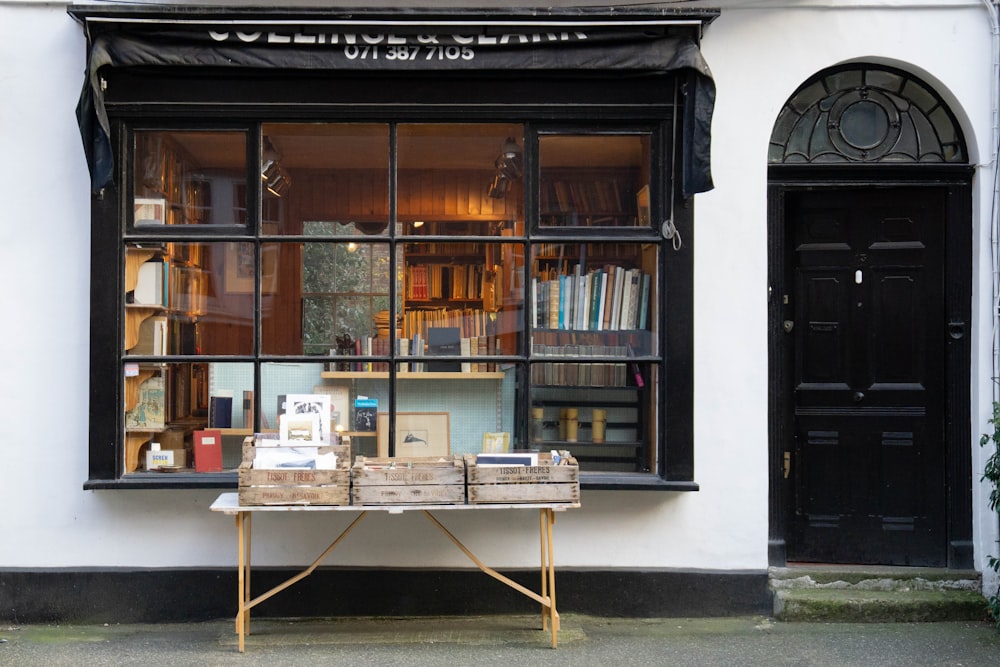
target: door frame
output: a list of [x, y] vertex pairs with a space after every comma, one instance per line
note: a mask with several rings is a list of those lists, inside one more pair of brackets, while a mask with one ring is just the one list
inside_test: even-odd
[[767, 197], [768, 288], [769, 514], [768, 559], [771, 566], [784, 566], [787, 561], [787, 535], [791, 505], [791, 475], [785, 479], [785, 452], [793, 452], [793, 338], [785, 334], [783, 298], [791, 290], [793, 249], [786, 245], [785, 193], [793, 190], [856, 187], [902, 186], [946, 189], [946, 218], [944, 260], [945, 347], [944, 372], [945, 523], [948, 568], [965, 569], [973, 567], [972, 518], [971, 345], [972, 257], [972, 167], [968, 165], [906, 165], [887, 167], [873, 165], [799, 166], [769, 165]]

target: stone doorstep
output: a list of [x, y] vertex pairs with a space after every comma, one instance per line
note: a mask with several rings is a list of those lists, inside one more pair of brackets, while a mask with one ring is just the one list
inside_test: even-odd
[[979, 621], [988, 619], [985, 600], [981, 593], [981, 574], [975, 571], [878, 566], [819, 566], [770, 567], [769, 574], [770, 587], [774, 594], [774, 614], [776, 619], [789, 621], [856, 622], [896, 622]]
[[982, 578], [980, 573], [974, 570], [953, 570], [937, 568], [876, 566], [811, 565], [805, 566], [769, 567], [769, 582], [772, 590], [820, 588], [874, 590], [963, 590], [981, 592]]
[[989, 620], [986, 602], [982, 595], [975, 591], [959, 590], [935, 591], [878, 591], [846, 589], [790, 589], [776, 591], [774, 598], [774, 617], [780, 621], [815, 622], [863, 622], [882, 623], [905, 622], [983, 621]]

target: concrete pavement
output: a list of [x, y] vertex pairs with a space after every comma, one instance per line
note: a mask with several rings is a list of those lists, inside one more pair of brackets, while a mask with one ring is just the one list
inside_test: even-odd
[[239, 653], [232, 619], [183, 624], [137, 625], [0, 625], [0, 665], [16, 667], [79, 665], [98, 667], [107, 665], [196, 666], [232, 665], [251, 666], [342, 664], [356, 667], [397, 665], [454, 667], [468, 665], [615, 667], [658, 665], [685, 666], [794, 666], [836, 667], [907, 666], [997, 667], [1000, 663], [1000, 633], [991, 623], [967, 622], [863, 624], [787, 623], [761, 617], [636, 619], [604, 618], [571, 614], [563, 616], [558, 648], [552, 650], [550, 635], [541, 631], [538, 615], [391, 619], [365, 618], [327, 619], [254, 619], [244, 655]]

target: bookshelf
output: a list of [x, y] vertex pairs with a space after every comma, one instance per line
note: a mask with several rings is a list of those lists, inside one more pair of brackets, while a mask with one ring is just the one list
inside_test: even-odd
[[[589, 388], [536, 384], [532, 383], [531, 410], [541, 410], [541, 418], [533, 417], [540, 427], [533, 431], [531, 446], [542, 450], [565, 449], [570, 450], [580, 463], [582, 471], [589, 468], [604, 471], [636, 472], [650, 442], [648, 411], [645, 406], [649, 396], [649, 388], [633, 386]], [[565, 410], [574, 410], [578, 436], [572, 440], [567, 438], [565, 423], [568, 418]], [[598, 413], [603, 427], [603, 437], [595, 438], [594, 420]]]

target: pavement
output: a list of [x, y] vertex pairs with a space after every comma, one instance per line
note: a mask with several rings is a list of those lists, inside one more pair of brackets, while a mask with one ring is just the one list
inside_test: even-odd
[[253, 619], [244, 654], [240, 654], [233, 620], [167, 624], [43, 625], [0, 625], [0, 665], [15, 667], [83, 665], [90, 667], [131, 665], [168, 666], [262, 665], [273, 666], [340, 664], [356, 667], [401, 665], [455, 667], [468, 665], [614, 667], [665, 665], [675, 666], [799, 666], [834, 667], [906, 666], [997, 667], [1000, 663], [1000, 631], [989, 622], [879, 623], [807, 623], [779, 622], [763, 617], [623, 619], [568, 614], [563, 615], [558, 648], [551, 648], [551, 635], [541, 630], [540, 616], [294, 619]]

